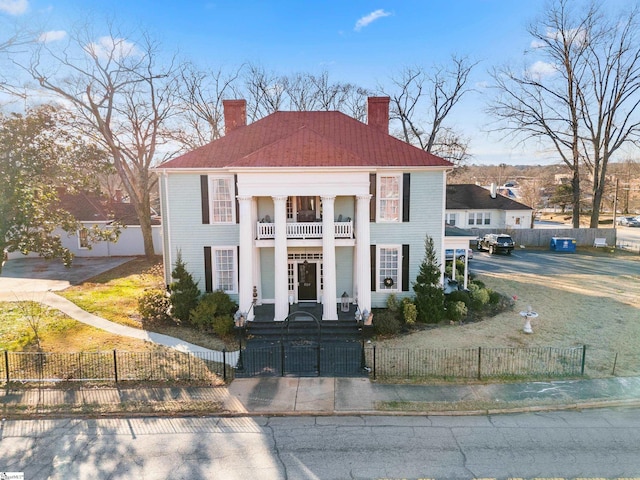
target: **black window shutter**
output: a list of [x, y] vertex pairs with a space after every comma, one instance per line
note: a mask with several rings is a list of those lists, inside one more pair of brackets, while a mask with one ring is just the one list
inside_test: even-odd
[[404, 222], [410, 222], [410, 173], [403, 173], [403, 190], [402, 221]]
[[204, 249], [204, 255], [205, 277], [205, 292], [209, 293], [213, 292], [213, 282], [212, 259], [212, 251], [211, 247], [205, 246]]
[[240, 215], [239, 208], [239, 202], [237, 198], [238, 194], [237, 175], [234, 175], [234, 190], [235, 194], [236, 210], [236, 221], [237, 225], [240, 221], [239, 216]]
[[238, 286], [240, 283], [240, 270], [239, 266], [240, 258], [240, 247], [238, 244], [237, 249], [237, 256], [236, 260], [237, 270], [237, 276]]
[[376, 245], [371, 245], [370, 248], [370, 254], [371, 274], [371, 291], [376, 291]]
[[402, 291], [409, 291], [409, 244], [403, 244], [402, 247]]
[[201, 197], [202, 219], [202, 224], [210, 224], [209, 209], [209, 198], [208, 179], [208, 175], [200, 175], [201, 193]]
[[370, 177], [370, 193], [371, 197], [370, 204], [370, 221], [375, 223], [376, 219], [376, 202], [377, 204], [376, 197], [376, 174], [371, 172]]

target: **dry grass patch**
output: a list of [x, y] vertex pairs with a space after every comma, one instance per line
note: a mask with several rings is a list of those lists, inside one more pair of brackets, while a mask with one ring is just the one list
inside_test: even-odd
[[185, 341], [208, 349], [219, 350], [226, 348], [235, 348], [234, 344], [227, 345], [224, 340], [190, 327], [167, 324], [155, 324], [151, 326], [143, 326], [142, 319], [138, 311], [138, 300], [145, 290], [154, 288], [165, 289], [162, 268], [162, 257], [156, 257], [151, 263], [144, 257], [139, 257], [78, 285], [57, 293], [71, 301], [84, 310], [113, 322], [141, 329], [145, 328], [152, 331], [181, 339]]
[[95, 277], [90, 280], [57, 293], [71, 301], [83, 309], [113, 322], [137, 328], [142, 328], [141, 318], [138, 312], [138, 299], [146, 288], [164, 288], [162, 270], [162, 258], [158, 257], [151, 262], [143, 257], [139, 257]]
[[[83, 352], [100, 351], [116, 349], [120, 350], [143, 351], [150, 350], [159, 347], [148, 342], [112, 334], [76, 321], [58, 311], [51, 309], [45, 309], [39, 323], [40, 348], [46, 352]], [[32, 351], [37, 347], [33, 330], [26, 322], [24, 316], [24, 306], [22, 302], [0, 303], [0, 350], [17, 351]]]
[[[640, 350], [637, 343], [640, 338], [640, 278], [602, 275], [519, 275], [491, 273], [478, 276], [488, 287], [509, 296], [517, 295], [518, 299], [514, 309], [476, 323], [461, 325], [449, 325], [379, 342], [382, 346], [413, 348], [444, 348], [505, 347], [565, 347], [587, 345], [585, 373], [593, 378], [611, 375], [615, 366], [615, 374], [621, 376], [640, 374]], [[518, 312], [526, 309], [529, 304], [540, 316], [532, 321], [533, 334], [524, 334], [523, 329], [524, 323]]]

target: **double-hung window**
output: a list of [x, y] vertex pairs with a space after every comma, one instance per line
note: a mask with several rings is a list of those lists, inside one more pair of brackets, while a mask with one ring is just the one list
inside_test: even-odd
[[211, 177], [210, 182], [212, 223], [235, 223], [235, 217], [234, 180], [233, 176], [223, 176], [219, 177]]
[[455, 213], [446, 213], [445, 216], [445, 223], [450, 224], [448, 225], [455, 226], [456, 224], [456, 220], [457, 214]]
[[378, 246], [378, 270], [377, 291], [397, 291], [401, 288], [399, 282], [402, 277], [401, 274], [401, 246], [386, 246]]
[[384, 222], [400, 222], [401, 202], [401, 198], [402, 174], [395, 174], [393, 175], [378, 175], [378, 190], [377, 194], [378, 204], [378, 220]]
[[88, 249], [90, 248], [89, 237], [89, 230], [85, 227], [80, 228], [77, 233], [78, 234], [79, 248], [82, 249]]
[[237, 270], [236, 247], [214, 247], [212, 250], [213, 259], [214, 281], [214, 290], [221, 290], [227, 293], [237, 293]]
[[468, 225], [490, 225], [491, 221], [490, 212], [473, 212], [469, 214]]

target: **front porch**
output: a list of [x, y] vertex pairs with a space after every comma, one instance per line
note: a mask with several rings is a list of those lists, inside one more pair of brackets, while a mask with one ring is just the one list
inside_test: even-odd
[[[313, 302], [305, 303], [305, 302], [289, 305], [288, 315], [292, 315], [296, 312], [308, 313], [314, 316], [318, 321], [322, 321], [322, 304]], [[274, 320], [275, 316], [275, 304], [264, 304], [254, 306], [254, 317], [253, 322], [264, 322], [279, 323]], [[353, 304], [349, 304], [349, 310], [345, 312], [341, 311], [340, 305], [337, 309], [338, 318], [331, 320], [325, 320], [325, 322], [337, 321], [353, 321], [354, 325], [356, 324], [355, 314], [357, 306]], [[312, 320], [310, 317], [299, 314], [291, 317], [291, 321], [296, 321], [300, 320], [307, 321]]]

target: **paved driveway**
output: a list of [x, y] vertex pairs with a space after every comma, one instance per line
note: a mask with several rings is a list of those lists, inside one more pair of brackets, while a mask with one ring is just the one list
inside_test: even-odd
[[72, 285], [78, 284], [103, 272], [109, 270], [129, 261], [133, 257], [114, 257], [104, 258], [75, 258], [70, 268], [65, 268], [60, 260], [46, 260], [38, 258], [18, 258], [7, 261], [0, 275], [0, 300], [9, 301], [22, 300], [25, 294], [42, 292], [63, 290]]
[[640, 256], [632, 254], [625, 254], [609, 255], [602, 252], [579, 251], [575, 253], [554, 252], [547, 250], [526, 250], [516, 249], [510, 256], [499, 254], [491, 255], [486, 252], [474, 252], [474, 259], [470, 261], [470, 267], [473, 273], [485, 273], [489, 272], [502, 273], [512, 273], [516, 275], [520, 273], [534, 274], [543, 276], [548, 275], [575, 274], [586, 275], [605, 275], [613, 277], [619, 277], [631, 275], [636, 276], [640, 275]]

